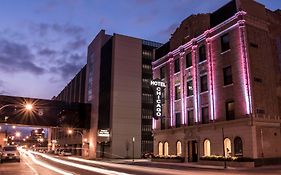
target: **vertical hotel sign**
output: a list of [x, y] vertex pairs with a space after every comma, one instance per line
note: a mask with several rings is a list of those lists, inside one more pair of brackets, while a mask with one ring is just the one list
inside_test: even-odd
[[158, 79], [155, 79], [150, 81], [150, 85], [153, 89], [154, 93], [153, 100], [154, 109], [153, 112], [154, 110], [153, 118], [157, 120], [162, 117], [162, 94], [163, 90], [166, 86], [166, 84]]

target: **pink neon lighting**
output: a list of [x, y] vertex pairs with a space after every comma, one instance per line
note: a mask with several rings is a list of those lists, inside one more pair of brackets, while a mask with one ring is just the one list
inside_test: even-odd
[[170, 58], [170, 126], [173, 126], [173, 121], [174, 107], [173, 109], [174, 103], [174, 81], [173, 83], [174, 79], [173, 81], [174, 77], [173, 60], [174, 59]]
[[208, 69], [209, 85], [210, 89], [209, 98], [210, 106], [211, 116], [211, 120], [214, 120], [215, 114], [214, 116], [215, 109], [214, 102], [215, 100], [213, 82], [214, 84], [213, 73], [213, 61], [211, 51], [211, 43], [210, 39], [205, 40], [207, 41], [207, 48], [208, 64]]
[[181, 111], [182, 109], [181, 116], [181, 124], [185, 124], [185, 98], [184, 99], [185, 95], [185, 90], [184, 86], [185, 88], [184, 79], [184, 69], [183, 62], [184, 64], [183, 59], [183, 54], [181, 54], [180, 63], [180, 82], [181, 86], [180, 84], [181, 88]]
[[241, 45], [240, 51], [241, 55], [240, 56], [243, 72], [243, 80], [244, 90], [243, 90], [245, 101], [246, 114], [248, 114], [252, 113], [251, 96], [250, 88], [249, 73], [248, 60], [245, 37], [245, 20], [241, 20], [239, 21], [238, 22], [239, 26], [240, 40], [240, 47]]
[[156, 129], [156, 125], [154, 117], [152, 120], [152, 129]]
[[199, 121], [198, 116], [199, 118], [198, 113], [198, 97], [197, 88], [198, 90], [197, 83], [197, 69], [198, 65], [197, 67], [196, 56], [196, 51], [197, 45], [193, 45], [195, 46], [192, 46], [192, 57], [193, 73], [193, 85], [194, 89], [193, 87], [194, 99], [193, 97], [194, 101], [194, 110], [195, 118], [195, 122], [198, 122]]

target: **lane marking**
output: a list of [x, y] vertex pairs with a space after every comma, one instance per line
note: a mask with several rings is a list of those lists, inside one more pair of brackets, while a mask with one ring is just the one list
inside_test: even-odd
[[50, 165], [50, 164], [45, 163], [36, 159], [34, 155], [29, 152], [31, 151], [27, 151], [22, 149], [20, 151], [28, 155], [31, 160], [35, 163], [46, 168], [51, 170], [57, 173], [65, 175], [74, 175], [74, 174], [67, 172], [55, 167]]
[[75, 163], [63, 160], [58, 159], [47, 155], [45, 154], [40, 153], [32, 151], [29, 151], [33, 154], [39, 155], [45, 158], [53, 161], [59, 163], [70, 166], [82, 169], [89, 171], [95, 172], [108, 175], [131, 175], [131, 174], [109, 170], [104, 169], [91, 166]]
[[[28, 161], [24, 159], [26, 158], [23, 159], [25, 164], [36, 174], [34, 175], [39, 175], [37, 171], [27, 162]], [[26, 155], [25, 154], [25, 156], [26, 156]]]

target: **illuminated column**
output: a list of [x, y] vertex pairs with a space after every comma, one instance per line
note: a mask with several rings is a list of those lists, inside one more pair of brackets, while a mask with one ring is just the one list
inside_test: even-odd
[[247, 48], [245, 25], [245, 20], [239, 20], [238, 22], [239, 26], [239, 30], [240, 46], [241, 46], [240, 49], [241, 54], [240, 55], [241, 63], [243, 75], [243, 96], [244, 94], [246, 114], [251, 114], [252, 112], [252, 103], [250, 79], [249, 72], [249, 62]]
[[198, 82], [197, 82], [198, 77], [197, 70], [198, 72], [197, 67], [198, 67], [197, 63], [196, 54], [197, 45], [193, 45], [192, 48], [192, 58], [193, 74], [193, 90], [194, 98], [193, 96], [194, 104], [194, 111], [195, 121], [196, 123], [199, 122], [199, 112], [198, 108], [199, 104], [198, 99], [198, 94], [201, 95], [198, 92]]
[[211, 43], [211, 39], [207, 38], [206, 40], [207, 46], [207, 54], [208, 74], [209, 92], [209, 98], [210, 112], [210, 116], [212, 121], [215, 120], [215, 103], [214, 86], [214, 76], [213, 69], [214, 71], [213, 64], [212, 52]]
[[186, 104], [185, 95], [185, 91], [186, 91], [184, 87], [185, 87], [184, 74], [185, 74], [184, 71], [185, 73], [184, 64], [184, 60], [183, 56], [184, 54], [184, 48], [180, 54], [180, 80], [181, 96], [181, 110], [182, 108], [181, 113], [181, 124], [186, 124], [185, 117], [185, 102]]
[[170, 125], [171, 127], [174, 126], [174, 65], [173, 58], [172, 56], [169, 60], [169, 64], [170, 70], [169, 68], [170, 74], [169, 74], [170, 76]]

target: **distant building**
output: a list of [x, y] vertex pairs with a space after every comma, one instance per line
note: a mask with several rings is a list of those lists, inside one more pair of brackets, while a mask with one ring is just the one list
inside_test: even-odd
[[167, 84], [164, 94], [165, 98], [163, 106], [163, 117], [158, 120], [153, 120], [154, 148], [154, 154], [162, 156], [175, 155], [185, 157], [188, 162], [195, 162], [204, 156], [217, 155], [241, 157], [247, 157], [259, 160], [263, 158], [281, 159], [281, 116], [281, 10], [273, 11], [266, 9], [263, 5], [251, 0], [233, 0], [214, 12], [209, 14], [192, 15], [183, 21], [173, 34], [170, 40], [155, 52], [156, 57], [153, 63], [153, 77], [161, 79]]

